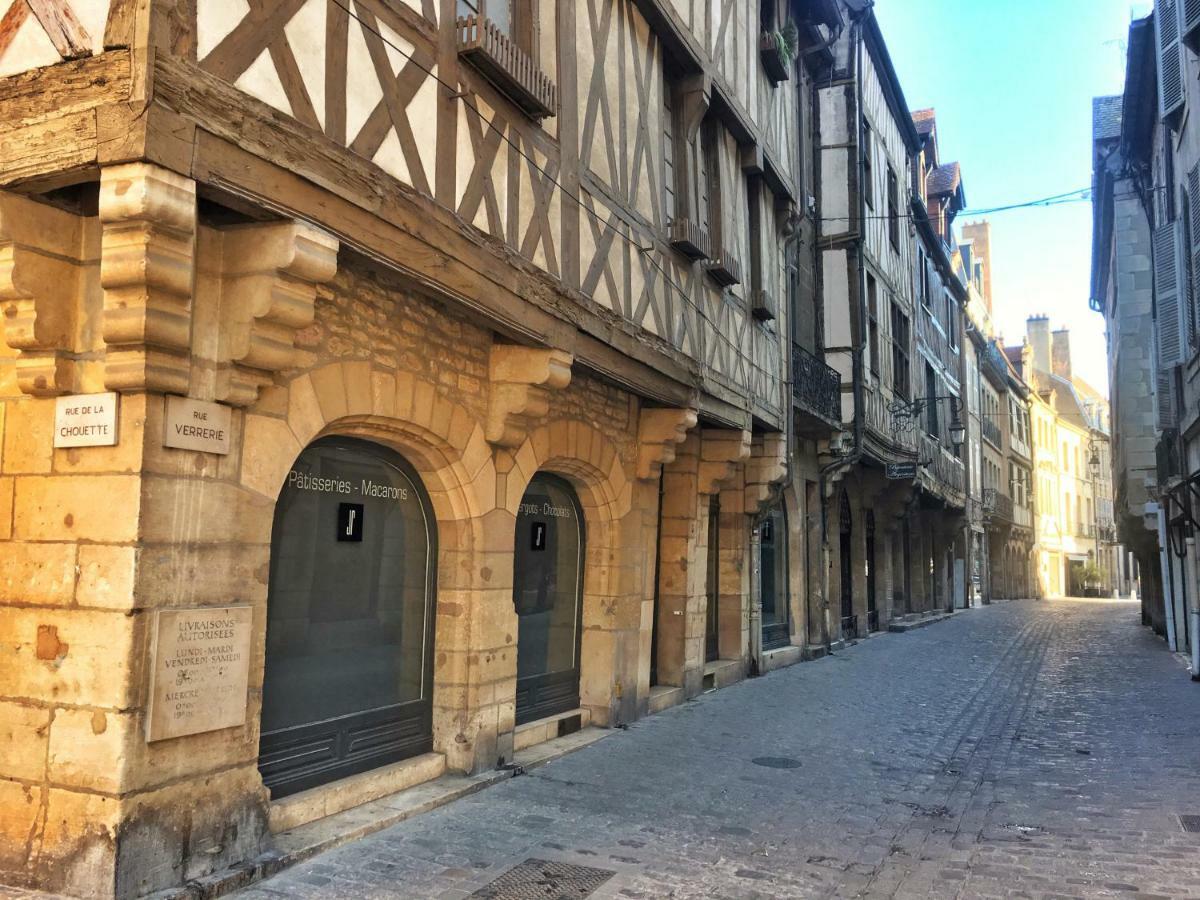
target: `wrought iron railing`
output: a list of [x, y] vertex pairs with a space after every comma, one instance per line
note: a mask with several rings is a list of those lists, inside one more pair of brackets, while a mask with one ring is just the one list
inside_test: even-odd
[[831, 424], [841, 424], [841, 380], [838, 372], [798, 344], [793, 343], [792, 367], [793, 381], [793, 399], [795, 406], [813, 414]]
[[1002, 384], [1008, 376], [1008, 368], [1003, 352], [995, 341], [989, 341], [987, 346], [981, 357], [981, 365], [993, 378], [997, 382]]
[[997, 450], [1002, 449], [1002, 443], [1001, 430], [995, 422], [988, 418], [981, 419], [981, 432], [983, 437], [991, 443]]
[[993, 521], [1012, 522], [1014, 517], [1012, 498], [994, 488], [986, 488], [983, 494], [983, 504], [986, 511]]
[[879, 630], [879, 614], [877, 610], [872, 610], [867, 612], [867, 628], [868, 632], [875, 632]]
[[841, 618], [841, 631], [843, 639], [853, 639], [858, 637], [858, 615], [852, 615]]

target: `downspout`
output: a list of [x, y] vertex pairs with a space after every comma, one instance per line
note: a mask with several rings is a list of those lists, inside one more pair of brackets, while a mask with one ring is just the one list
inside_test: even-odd
[[862, 252], [865, 241], [864, 227], [866, 220], [865, 194], [863, 188], [865, 169], [862, 148], [863, 141], [862, 88], [862, 57], [863, 47], [861, 18], [870, 10], [868, 6], [852, 23], [852, 40], [854, 45], [856, 142], [857, 200], [859, 234], [857, 260], [859, 320], [859, 339], [852, 351], [852, 390], [854, 405], [853, 433], [854, 443], [851, 453], [822, 467], [819, 473], [819, 494], [821, 501], [822, 584], [823, 636], [827, 653], [832, 647], [830, 612], [831, 549], [828, 523], [827, 482], [857, 463], [862, 458], [864, 435], [864, 389], [862, 378], [865, 308], [866, 278]]
[[1189, 535], [1185, 542], [1185, 557], [1184, 561], [1187, 583], [1192, 588], [1187, 593], [1191, 626], [1190, 636], [1191, 662], [1191, 681], [1200, 681], [1200, 632], [1200, 599], [1197, 595], [1197, 574], [1196, 545], [1194, 536]]

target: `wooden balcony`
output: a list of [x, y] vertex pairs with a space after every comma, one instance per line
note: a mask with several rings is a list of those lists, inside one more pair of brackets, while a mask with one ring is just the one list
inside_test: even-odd
[[1014, 520], [1014, 509], [1012, 499], [995, 488], [986, 488], [983, 494], [983, 506], [985, 514], [994, 524], [1011, 524]]
[[708, 263], [705, 268], [710, 277], [721, 286], [728, 287], [742, 282], [742, 272], [740, 264], [733, 256], [723, 249], [718, 249], [712, 252]]
[[686, 218], [672, 218], [668, 226], [668, 241], [673, 248], [692, 259], [703, 259], [709, 257], [709, 239], [707, 231], [691, 220]]
[[783, 51], [778, 34], [774, 32], [763, 32], [760, 37], [760, 56], [766, 73], [770, 81], [774, 84], [778, 84], [789, 79], [790, 62]]
[[484, 17], [468, 16], [457, 19], [457, 48], [459, 55], [479, 71], [531, 118], [540, 119], [557, 115], [557, 92], [554, 83], [513, 40], [490, 20]]
[[777, 304], [773, 295], [763, 289], [754, 292], [751, 302], [751, 312], [755, 319], [762, 321], [774, 320], [777, 316]]

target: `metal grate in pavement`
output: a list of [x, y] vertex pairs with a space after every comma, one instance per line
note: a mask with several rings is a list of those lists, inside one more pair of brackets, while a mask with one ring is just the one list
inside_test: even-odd
[[589, 896], [613, 876], [616, 872], [579, 865], [530, 858], [518, 865], [469, 896], [483, 900], [581, 900]]
[[1190, 833], [1200, 833], [1200, 815], [1179, 815], [1179, 820], [1183, 831]]

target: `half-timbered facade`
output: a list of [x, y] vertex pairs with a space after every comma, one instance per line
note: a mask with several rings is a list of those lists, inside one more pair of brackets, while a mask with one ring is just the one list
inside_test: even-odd
[[[835, 3], [710, 0], [10, 0], [0, 10], [0, 295], [4, 308], [0, 503], [11, 511], [0, 533], [0, 730], [16, 750], [0, 757], [0, 881], [97, 896], [130, 896], [172, 886], [254, 858], [276, 832], [433, 777], [509, 764], [531, 745], [590, 725], [617, 726], [765, 666], [764, 645], [799, 646], [811, 637], [800, 565], [806, 524], [820, 518], [818, 491], [783, 489], [793, 444], [815, 483], [817, 446], [836, 429], [836, 417], [798, 401], [793, 353], [819, 325], [812, 269], [796, 237], [814, 228], [809, 70], [842, 25]], [[898, 245], [874, 227], [872, 262], [911, 322], [907, 225]], [[882, 82], [869, 83], [881, 138], [879, 197], [890, 158], [901, 203], [908, 131], [884, 114]], [[884, 394], [871, 402], [874, 440], [888, 437]], [[769, 638], [763, 605], [769, 577], [774, 617]], [[849, 345], [827, 321], [824, 344]]]

